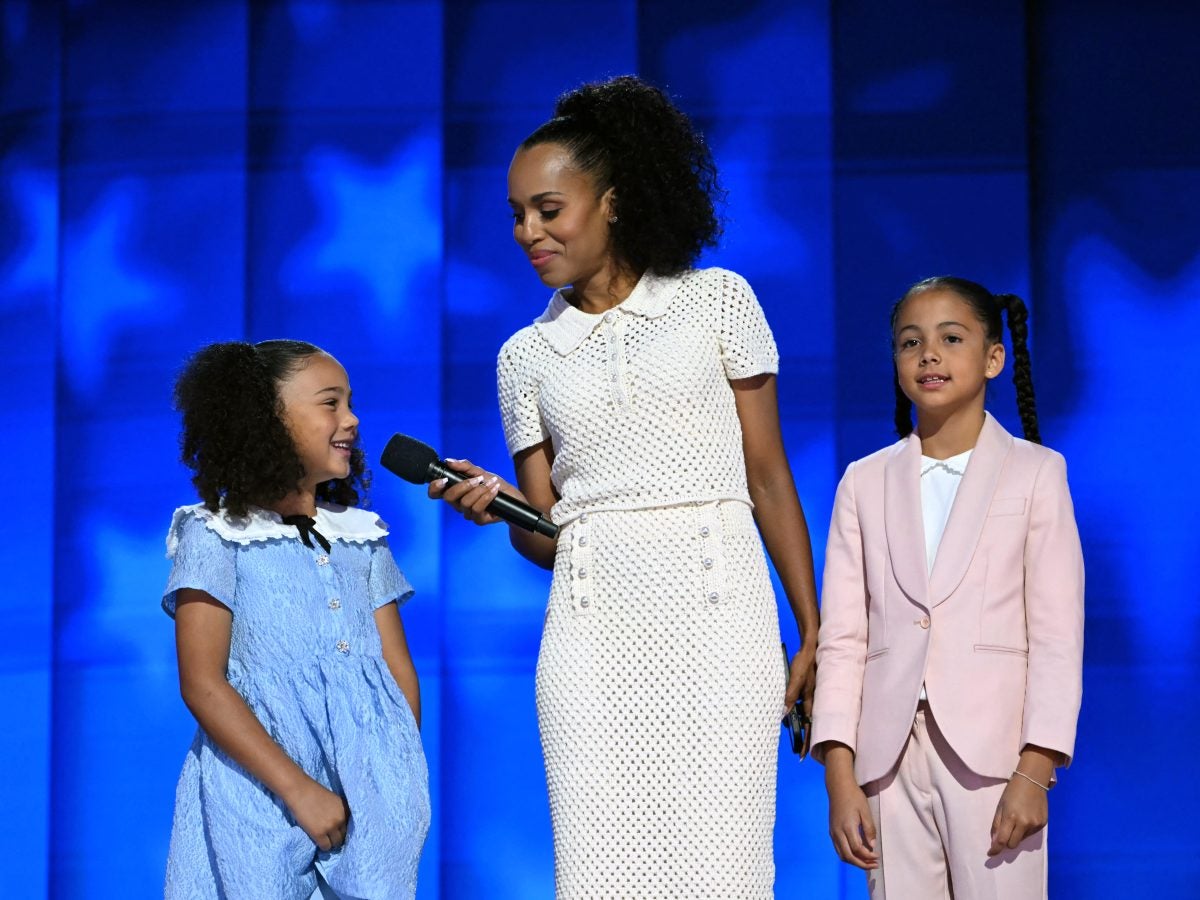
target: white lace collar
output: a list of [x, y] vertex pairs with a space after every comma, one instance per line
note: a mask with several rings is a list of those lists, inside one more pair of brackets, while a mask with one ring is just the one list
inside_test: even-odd
[[535, 327], [560, 355], [567, 355], [578, 347], [602, 321], [612, 321], [617, 314], [626, 313], [656, 318], [666, 313], [682, 279], [680, 276], [663, 277], [647, 271], [639, 280], [631, 294], [621, 303], [604, 313], [586, 313], [569, 303], [562, 288], [555, 292], [547, 308], [535, 322]]
[[[280, 538], [301, 539], [296, 526], [282, 523], [279, 513], [250, 505], [246, 517], [232, 517], [224, 509], [214, 513], [200, 503], [176, 508], [166, 540], [168, 558], [173, 558], [178, 546], [178, 537], [183, 521], [190, 516], [202, 521], [206, 527], [226, 540], [241, 544], [246, 544]], [[315, 519], [315, 529], [330, 541], [340, 540], [352, 543], [363, 543], [388, 535], [388, 525], [373, 512], [357, 508], [318, 502]]]

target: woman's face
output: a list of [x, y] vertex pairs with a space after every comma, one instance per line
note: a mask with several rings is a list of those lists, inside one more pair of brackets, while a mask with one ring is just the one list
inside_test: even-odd
[[508, 200], [514, 216], [514, 238], [525, 252], [544, 284], [556, 288], [572, 285], [579, 300], [606, 292], [616, 268], [611, 250], [609, 221], [613, 189], [598, 193], [592, 177], [576, 168], [568, 151], [560, 144], [546, 143], [517, 151], [508, 171]]

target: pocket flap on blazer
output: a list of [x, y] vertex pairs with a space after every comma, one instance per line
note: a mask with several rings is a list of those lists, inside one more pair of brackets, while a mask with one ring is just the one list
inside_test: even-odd
[[988, 510], [988, 516], [1013, 515], [1021, 515], [1025, 512], [1026, 501], [1026, 497], [1009, 497], [1005, 498], [996, 498], [992, 501]]

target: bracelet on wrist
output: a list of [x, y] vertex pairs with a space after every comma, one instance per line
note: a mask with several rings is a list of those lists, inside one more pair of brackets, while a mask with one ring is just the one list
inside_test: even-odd
[[1050, 786], [1043, 784], [1017, 769], [1014, 769], [1013, 776], [1019, 776], [1047, 792], [1050, 790]]

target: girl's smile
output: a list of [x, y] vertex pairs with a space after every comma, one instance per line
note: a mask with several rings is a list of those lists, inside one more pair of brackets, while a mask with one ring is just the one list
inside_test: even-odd
[[357, 438], [358, 421], [350, 406], [351, 392], [346, 372], [336, 359], [326, 354], [318, 354], [308, 358], [306, 364], [278, 386], [279, 395], [284, 407], [284, 420], [291, 434], [304, 471], [303, 488], [312, 492], [320, 483], [349, 476], [353, 448]]
[[1004, 368], [1004, 344], [989, 342], [983, 325], [964, 301], [952, 291], [932, 289], [915, 294], [904, 303], [896, 320], [895, 357], [898, 379], [902, 390], [915, 406], [920, 416], [946, 418], [968, 408], [982, 412], [986, 383]]

